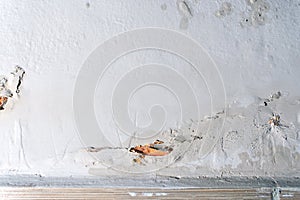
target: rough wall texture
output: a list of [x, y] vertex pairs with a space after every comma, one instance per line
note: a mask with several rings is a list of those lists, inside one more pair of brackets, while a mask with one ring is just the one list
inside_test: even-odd
[[[19, 99], [12, 108], [0, 112], [0, 166], [1, 174], [38, 174], [50, 176], [89, 175], [108, 175], [138, 172], [143, 174], [147, 172], [169, 176], [216, 176], [223, 175], [300, 176], [300, 91], [298, 82], [300, 75], [300, 11], [300, 2], [296, 0], [283, 1], [279, 0], [262, 0], [220, 1], [202, 0], [170, 1], [141, 1], [137, 0], [121, 1], [95, 1], [0, 1], [0, 70], [3, 75], [8, 74], [16, 64], [22, 66], [26, 72]], [[218, 68], [226, 93], [226, 101], [210, 109], [211, 98], [208, 88], [219, 87], [213, 84], [206, 85], [203, 77], [197, 76], [189, 65], [177, 56], [155, 50], [140, 50], [124, 56], [108, 70], [99, 83], [95, 92], [95, 113], [109, 143], [94, 152], [87, 152], [78, 132], [74, 118], [73, 99], [77, 75], [92, 51], [114, 35], [136, 28], [155, 27], [177, 31], [198, 42]], [[159, 118], [161, 114], [151, 115], [147, 112], [155, 105], [163, 105], [166, 113], [163, 131], [146, 138], [147, 134], [142, 131], [137, 134], [146, 134], [139, 137], [132, 137], [134, 133], [123, 134], [114, 122], [111, 102], [121, 103], [122, 98], [112, 100], [115, 85], [134, 67], [148, 63], [156, 63], [171, 66], [189, 83], [198, 100], [200, 113], [197, 118], [181, 119], [180, 108], [174, 95], [164, 87], [151, 84], [123, 101], [129, 101], [128, 112], [134, 126], [144, 127], [151, 123], [151, 116]], [[165, 157], [147, 157], [138, 162], [133, 162], [137, 155], [128, 151], [126, 147], [152, 142], [158, 138], [174, 149]], [[170, 79], [171, 75], [160, 69], [151, 69], [145, 77], [152, 76], [162, 80], [170, 80], [180, 91], [184, 90], [183, 83]], [[128, 77], [136, 79], [143, 76], [143, 69]]]

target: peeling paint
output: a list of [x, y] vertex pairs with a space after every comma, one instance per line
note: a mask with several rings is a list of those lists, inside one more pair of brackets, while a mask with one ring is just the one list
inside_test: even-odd
[[[283, 113], [275, 105], [288, 105], [290, 100], [289, 98], [279, 95], [273, 95], [280, 93], [275, 93], [270, 96], [276, 100], [270, 100], [267, 107], [270, 112], [265, 112], [266, 106], [261, 105], [259, 101], [244, 108], [236, 107], [232, 107], [226, 111], [227, 115], [223, 112], [219, 112], [212, 116], [208, 116], [200, 120], [195, 120], [175, 131], [171, 129], [162, 133], [165, 141], [169, 141], [173, 148], [173, 152], [168, 155], [168, 162], [172, 161], [172, 167], [180, 172], [177, 176], [194, 176], [198, 173], [192, 170], [191, 166], [202, 166], [208, 169], [213, 169], [213, 172], [224, 176], [239, 173], [262, 174], [267, 173], [271, 175], [285, 173], [279, 170], [288, 167], [296, 174], [299, 166], [292, 167], [294, 162], [298, 162], [299, 158], [295, 155], [300, 153], [300, 149], [296, 148], [298, 144], [293, 138], [297, 138], [297, 131], [300, 127], [292, 127], [284, 125], [288, 122], [283, 119], [273, 124], [269, 122], [269, 118], [273, 119], [272, 113]], [[159, 164], [164, 161], [149, 157], [143, 158], [141, 162], [135, 162], [143, 165], [135, 165], [129, 161], [134, 158], [129, 155], [123, 157], [122, 162], [116, 162], [121, 169], [129, 172], [132, 170], [145, 172], [158, 166], [163, 166]], [[213, 127], [225, 118], [227, 120], [223, 128], [224, 133], [220, 139], [211, 135], [215, 130], [211, 129], [207, 133], [202, 133], [208, 127]], [[205, 142], [212, 140], [217, 140], [218, 144], [214, 149]], [[173, 169], [169, 168], [160, 171], [159, 174], [166, 174]], [[189, 173], [182, 170], [186, 167], [190, 168]], [[93, 174], [95, 175], [99, 174], [96, 169], [94, 167]], [[180, 152], [185, 152], [182, 154], [177, 154]], [[258, 98], [262, 100], [267, 98]], [[113, 167], [115, 163], [111, 163]]]
[[8, 78], [4, 76], [0, 79], [0, 110], [4, 110], [5, 109], [5, 105], [14, 97], [18, 96], [20, 92], [20, 88], [25, 72], [21, 67], [17, 66], [16, 66], [14, 71], [10, 74], [13, 75]]

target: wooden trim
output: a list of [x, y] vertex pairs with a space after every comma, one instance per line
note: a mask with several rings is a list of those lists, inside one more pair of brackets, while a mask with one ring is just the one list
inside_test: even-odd
[[[40, 188], [22, 187], [2, 187], [0, 190], [0, 198], [3, 199], [272, 199], [272, 189], [268, 188], [264, 189], [202, 189], [198, 188], [190, 189], [171, 189], [139, 188], [48, 188], [44, 187]], [[300, 199], [300, 191], [294, 190], [282, 189], [280, 196], [280, 199]]]

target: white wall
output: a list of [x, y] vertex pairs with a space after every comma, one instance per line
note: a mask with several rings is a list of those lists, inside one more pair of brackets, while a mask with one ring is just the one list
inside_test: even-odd
[[[74, 118], [73, 95], [77, 75], [90, 54], [101, 44], [115, 35], [138, 28], [157, 27], [177, 31], [197, 41], [210, 56], [215, 63], [223, 80], [227, 99], [226, 103], [228, 107], [246, 107], [256, 102], [257, 97], [267, 98], [274, 92], [281, 91], [285, 98], [298, 99], [300, 92], [298, 82], [300, 74], [300, 33], [300, 4], [298, 0], [284, 1], [265, 1], [267, 6], [262, 12], [264, 18], [256, 19], [257, 7], [252, 6], [245, 1], [225, 1], [231, 3], [231, 10], [224, 1], [196, 0], [186, 1], [191, 13], [179, 2], [158, 0], [144, 1], [135, 0], [123, 1], [68, 0], [64, 1], [9, 1], [1, 0], [0, 5], [0, 72], [4, 75], [12, 71], [15, 65], [20, 65], [26, 72], [20, 95], [13, 108], [0, 112], [0, 167], [2, 174], [24, 173], [50, 175], [87, 175], [90, 168], [86, 166], [92, 159], [87, 154], [77, 152], [85, 145], [81, 143]], [[155, 50], [149, 51], [140, 51], [124, 56], [107, 71], [96, 91], [95, 111], [105, 134], [112, 146], [128, 144], [128, 136], [122, 135], [118, 138], [118, 130], [112, 119], [111, 101], [110, 97], [118, 79], [122, 77], [123, 73], [140, 64], [152, 62], [169, 65], [178, 70], [185, 80], [189, 80], [193, 90], [199, 98], [197, 102], [201, 108], [200, 116], [210, 115], [222, 110], [222, 100], [210, 114], [210, 101], [209, 94], [201, 77], [195, 75], [189, 66], [178, 57]], [[174, 96], [163, 88], [152, 86], [138, 93], [131, 99], [133, 103], [129, 108], [130, 117], [136, 120], [136, 126], [144, 126], [152, 122], [147, 111], [154, 103], [164, 105], [168, 115], [165, 127], [181, 127], [182, 123], [177, 117], [179, 107]], [[218, 171], [228, 163], [242, 163], [244, 159], [224, 160], [214, 159], [210, 167], [204, 168], [202, 172], [214, 170]], [[300, 110], [299, 103], [287, 111], [296, 117]], [[169, 77], [160, 70], [154, 77], [165, 80]], [[297, 133], [299, 122], [293, 130], [293, 134]], [[185, 88], [179, 81], [175, 86]], [[286, 123], [294, 122], [298, 119], [294, 118]], [[148, 75], [152, 76], [155, 70], [151, 70]], [[220, 86], [211, 84], [212, 88]], [[135, 74], [136, 78], [143, 75]], [[192, 106], [187, 108], [193, 110]]]

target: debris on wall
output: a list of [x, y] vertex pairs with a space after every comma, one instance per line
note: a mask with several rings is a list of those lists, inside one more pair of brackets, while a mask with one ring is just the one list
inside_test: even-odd
[[16, 66], [14, 71], [12, 72], [10, 77], [2, 76], [0, 79], [0, 110], [4, 110], [7, 103], [14, 97], [19, 95], [20, 91], [20, 87], [22, 83], [25, 72], [21, 67], [17, 66]]

